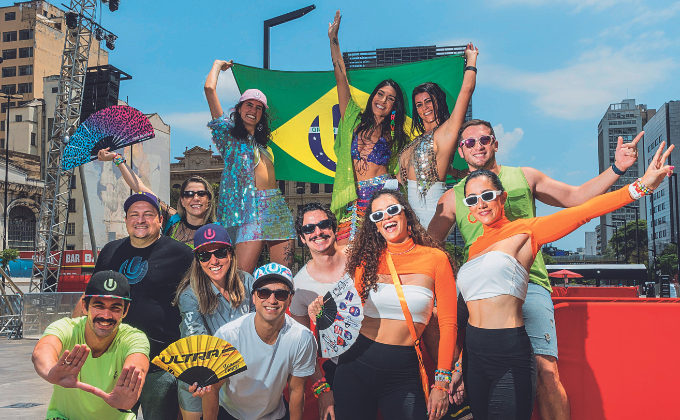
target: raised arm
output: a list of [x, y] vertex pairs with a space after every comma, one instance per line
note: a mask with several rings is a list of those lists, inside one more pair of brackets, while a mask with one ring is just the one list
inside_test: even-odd
[[456, 202], [454, 189], [451, 189], [443, 194], [438, 201], [435, 214], [428, 226], [428, 233], [440, 242], [444, 242], [449, 233], [456, 222]]
[[[458, 132], [464, 121], [468, 106], [476, 85], [476, 71], [470, 69], [464, 72], [463, 84], [459, 93], [452, 113], [449, 119], [441, 125], [440, 129], [435, 132], [434, 141], [435, 152], [445, 158], [449, 162], [456, 151]], [[465, 49], [466, 67], [476, 67], [477, 57], [479, 53], [478, 49], [470, 42]]]
[[[544, 244], [555, 241], [567, 235], [592, 219], [621, 208], [638, 198], [631, 196], [628, 185], [615, 191], [595, 197], [580, 205], [560, 211], [551, 215], [534, 219], [532, 228], [537, 244], [532, 244], [535, 252]], [[665, 142], [662, 142], [640, 182], [652, 191], [663, 181], [664, 177], [672, 175], [674, 167], [665, 165], [664, 164], [674, 147], [672, 144], [662, 155], [661, 153], [665, 147]]]
[[217, 81], [219, 76], [220, 71], [225, 71], [233, 66], [233, 60], [228, 61], [220, 60], [215, 60], [206, 80], [204, 88], [205, 93], [213, 120], [223, 115], [223, 111], [216, 92]]
[[334, 21], [329, 24], [328, 34], [330, 41], [331, 56], [333, 61], [334, 73], [336, 80], [341, 118], [344, 118], [345, 112], [350, 99], [350, 92], [349, 83], [347, 78], [345, 66], [338, 40], [338, 33], [340, 25], [341, 17], [340, 11], [338, 10], [335, 15]]
[[[523, 172], [536, 198], [543, 203], [558, 207], [573, 207], [584, 203], [588, 200], [606, 192], [619, 178], [611, 167], [596, 177], [579, 186], [572, 186], [553, 179], [533, 168], [522, 167]], [[637, 144], [645, 132], [640, 132], [631, 143], [623, 144], [623, 138], [619, 136], [615, 156], [615, 167], [624, 172], [637, 162]]]
[[[137, 175], [127, 166], [125, 160], [117, 166], [120, 171], [123, 178], [127, 184], [133, 191], [137, 193], [141, 191], [155, 194], [152, 190], [145, 185]], [[99, 161], [105, 162], [113, 160], [118, 153], [108, 151], [111, 148], [107, 148], [99, 151], [97, 156]]]

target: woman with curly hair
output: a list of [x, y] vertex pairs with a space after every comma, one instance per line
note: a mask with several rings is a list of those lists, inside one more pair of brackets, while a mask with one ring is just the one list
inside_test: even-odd
[[[328, 33], [339, 102], [340, 121], [334, 147], [337, 161], [331, 207], [340, 220], [337, 235], [338, 243], [342, 245], [353, 240], [357, 232], [372, 193], [383, 188], [388, 180], [392, 179], [397, 166], [397, 156], [408, 143], [408, 139], [404, 131], [405, 111], [405, 100], [401, 89], [397, 83], [390, 79], [380, 82], [372, 92], [363, 111], [352, 97], [344, 63], [338, 40], [338, 34], [341, 17], [338, 10], [333, 23], [329, 23]], [[394, 190], [398, 186], [395, 181]]]
[[[195, 335], [213, 335], [223, 325], [253, 311], [254, 306], [251, 300], [253, 278], [250, 274], [237, 269], [237, 261], [228, 232], [224, 227], [214, 224], [208, 224], [197, 230], [194, 240], [196, 246], [194, 250], [195, 258], [189, 270], [178, 287], [174, 302], [179, 308], [182, 319], [180, 329], [182, 338]], [[202, 399], [192, 397], [188, 384], [178, 381], [178, 394], [183, 420], [198, 420], [202, 418]]]
[[217, 222], [227, 228], [238, 227], [235, 250], [239, 258], [239, 268], [251, 273], [255, 270], [259, 256], [267, 243], [272, 261], [290, 267], [293, 261], [295, 231], [291, 214], [277, 185], [274, 169], [274, 155], [269, 145], [270, 133], [267, 98], [259, 89], [249, 89], [244, 92], [230, 115], [224, 114], [217, 95], [216, 89], [219, 73], [233, 67], [233, 61], [215, 60], [204, 87], [205, 93], [213, 119], [208, 125], [212, 132], [212, 138], [225, 163], [221, 178]]
[[[456, 339], [456, 288], [451, 257], [421, 226], [414, 212], [399, 193], [383, 189], [372, 196], [361, 229], [356, 236], [347, 265], [348, 273], [352, 276], [363, 301], [364, 317], [358, 339], [346, 352], [340, 355], [334, 381], [334, 394], [337, 419], [375, 419], [378, 406], [386, 419], [439, 419], [446, 413], [448, 406], [448, 392], [452, 374], [451, 370]], [[433, 387], [427, 401], [424, 388], [429, 382], [419, 374], [420, 354], [417, 348], [422, 333], [431, 317], [435, 299], [438, 305], [440, 336], [438, 368]], [[410, 316], [408, 321], [401, 305], [397, 284], [402, 290]], [[310, 313], [315, 314], [321, 309], [318, 301], [310, 306]], [[390, 264], [394, 265], [398, 279], [391, 276]]]

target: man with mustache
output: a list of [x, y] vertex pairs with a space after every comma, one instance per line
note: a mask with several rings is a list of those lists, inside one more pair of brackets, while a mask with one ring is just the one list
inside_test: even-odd
[[[637, 162], [637, 144], [644, 132], [640, 133], [631, 143], [623, 144], [623, 138], [619, 137], [611, 167], [596, 177], [579, 186], [573, 186], [554, 180], [534, 168], [502, 166], [494, 159], [500, 145], [496, 138], [491, 123], [476, 119], [464, 123], [459, 130], [458, 153], [467, 163], [471, 172], [481, 169], [488, 169], [498, 176], [508, 195], [504, 210], [505, 214], [510, 221], [535, 217], [535, 200], [557, 207], [567, 208], [577, 206], [605, 192], [628, 170], [637, 172], [636, 168], [631, 169]], [[522, 310], [526, 329], [536, 356], [537, 378], [537, 406], [542, 419], [570, 419], [570, 407], [566, 392], [560, 381], [557, 366], [558, 349], [554, 317], [554, 308], [550, 295], [551, 287], [543, 259], [540, 252], [531, 267], [528, 291]], [[463, 203], [465, 178], [440, 198], [435, 215], [428, 228], [428, 233], [443, 242], [456, 222], [465, 242], [464, 259], [467, 260], [469, 247], [484, 231], [480, 223], [471, 217], [470, 209]], [[459, 305], [458, 328], [464, 327], [468, 315], [460, 313], [467, 310], [466, 305]], [[424, 335], [426, 341], [430, 341], [436, 331], [431, 327]], [[460, 387], [453, 397], [457, 404], [462, 394]]]
[[86, 287], [85, 295], [80, 303], [86, 316], [78, 318], [64, 318], [49, 325], [35, 347], [32, 358], [35, 370], [42, 378], [54, 385], [54, 391], [48, 407], [47, 419], [71, 419], [134, 420], [137, 416], [130, 410], [138, 400], [149, 365], [149, 343], [144, 333], [122, 322], [130, 306], [130, 288], [126, 277], [115, 271], [101, 271], [93, 275]]
[[[334, 288], [341, 279], [347, 277], [345, 246], [338, 245], [336, 240], [337, 220], [335, 215], [328, 207], [316, 202], [311, 202], [302, 207], [298, 214], [295, 224], [296, 232], [302, 242], [309, 248], [312, 259], [294, 277], [295, 294], [290, 307], [291, 316], [297, 321], [310, 329], [310, 318], [308, 314], [308, 306], [317, 299], [323, 300], [323, 296]], [[331, 387], [337, 362], [337, 357], [323, 362], [323, 372], [317, 362], [316, 369], [311, 378], [311, 384], [318, 384], [317, 387], [326, 381]], [[335, 419], [333, 395], [331, 391], [322, 393], [318, 397], [320, 419], [325, 420], [329, 417]]]
[[[161, 228], [163, 221], [157, 197], [151, 193], [139, 192], [128, 197], [124, 204], [126, 226], [129, 237], [108, 243], [100, 253], [94, 271], [113, 270], [121, 273], [129, 280], [131, 297], [135, 302], [127, 315], [126, 322], [146, 334], [150, 343], [150, 356], [151, 360], [169, 345], [181, 338], [179, 327], [181, 320], [178, 308], [172, 304], [179, 283], [190, 266], [194, 256], [190, 247], [161, 234]], [[176, 377], [152, 364], [138, 403], [132, 410], [137, 413], [141, 404], [144, 420], [176, 419], [179, 411]]]

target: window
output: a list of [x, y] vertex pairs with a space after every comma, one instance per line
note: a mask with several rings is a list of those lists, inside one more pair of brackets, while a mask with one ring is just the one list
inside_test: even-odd
[[66, 246], [66, 250], [75, 250], [75, 244], [67, 244]]
[[2, 77], [12, 77], [16, 76], [16, 67], [3, 67], [2, 70]]
[[66, 235], [69, 236], [74, 236], [75, 234], [75, 223], [68, 223], [67, 226]]
[[55, 94], [58, 93], [58, 89], [60, 88], [57, 87], [52, 87], [51, 92]]
[[17, 57], [17, 50], [15, 49], [9, 49], [7, 50], [3, 50], [2, 52], [2, 56], [3, 60], [16, 59]]
[[74, 198], [70, 198], [69, 200], [68, 207], [68, 212], [71, 213], [75, 213], [76, 211], [76, 201]]
[[22, 122], [22, 115], [16, 115], [15, 118], [15, 122]]
[[33, 31], [34, 30], [30, 29], [19, 30], [19, 40], [26, 40], [33, 39]]
[[297, 182], [296, 185], [296, 193], [299, 194], [304, 194], [305, 192], [306, 187], [305, 182]]
[[0, 121], [0, 131], [5, 131], [5, 121], [3, 120], [4, 121]]
[[23, 48], [19, 48], [19, 58], [28, 58], [33, 57], [33, 47], [27, 47]]
[[0, 139], [0, 148], [4, 149], [5, 148], [4, 144], [5, 140], [4, 138], [2, 139]]
[[37, 137], [36, 133], [31, 133], [31, 146], [37, 146]]
[[33, 75], [33, 66], [31, 65], [26, 65], [22, 66], [19, 66], [19, 76]]
[[16, 92], [16, 86], [15, 84], [12, 84], [8, 85], [2, 85], [2, 92], [6, 94], [15, 94]]
[[70, 179], [70, 182], [69, 189], [76, 189], [76, 175], [72, 175]]
[[24, 206], [16, 206], [9, 211], [8, 242], [9, 247], [23, 251], [30, 251], [35, 249], [35, 240], [36, 218], [32, 210]]
[[285, 194], [286, 188], [286, 181], [282, 180], [279, 180], [279, 188], [282, 194]]
[[62, 29], [62, 24], [60, 23], [55, 23], [55, 29], [59, 30], [60, 32]]
[[325, 184], [324, 188], [324, 192], [327, 193], [332, 193], [333, 191], [333, 184]]
[[9, 12], [5, 13], [5, 21], [11, 21], [16, 20], [16, 12]]
[[15, 31], [12, 31], [8, 32], [3, 32], [3, 42], [7, 42], [16, 41], [17, 39], [17, 32]]
[[[1, 113], [5, 113], [7, 109], [7, 103], [5, 102], [1, 103], [0, 104], [0, 111]], [[17, 104], [14, 102], [10, 102], [10, 107], [13, 107]]]
[[318, 194], [319, 192], [319, 184], [317, 183], [310, 183], [310, 192], [313, 194]]
[[18, 93], [21, 94], [32, 93], [32, 83], [22, 83], [18, 84]]

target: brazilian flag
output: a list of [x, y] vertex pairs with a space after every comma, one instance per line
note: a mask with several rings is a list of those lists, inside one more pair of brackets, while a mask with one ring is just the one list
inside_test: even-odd
[[[333, 184], [336, 161], [333, 147], [340, 116], [335, 78], [332, 71], [316, 72], [295, 72], [268, 70], [236, 64], [231, 68], [241, 93], [250, 88], [260, 89], [267, 96], [271, 120], [272, 138], [271, 146], [275, 156], [275, 168], [277, 179], [294, 181]], [[396, 81], [405, 92], [407, 114], [405, 131], [410, 133], [411, 95], [414, 88], [424, 82], [435, 82], [447, 93], [447, 106], [452, 110], [462, 84], [464, 69], [464, 59], [460, 54], [412, 63], [378, 68], [350, 70], [348, 74], [352, 97], [361, 108], [365, 107], [370, 94], [378, 83], [390, 78]], [[453, 166], [462, 170], [468, 166], [456, 155]]]

